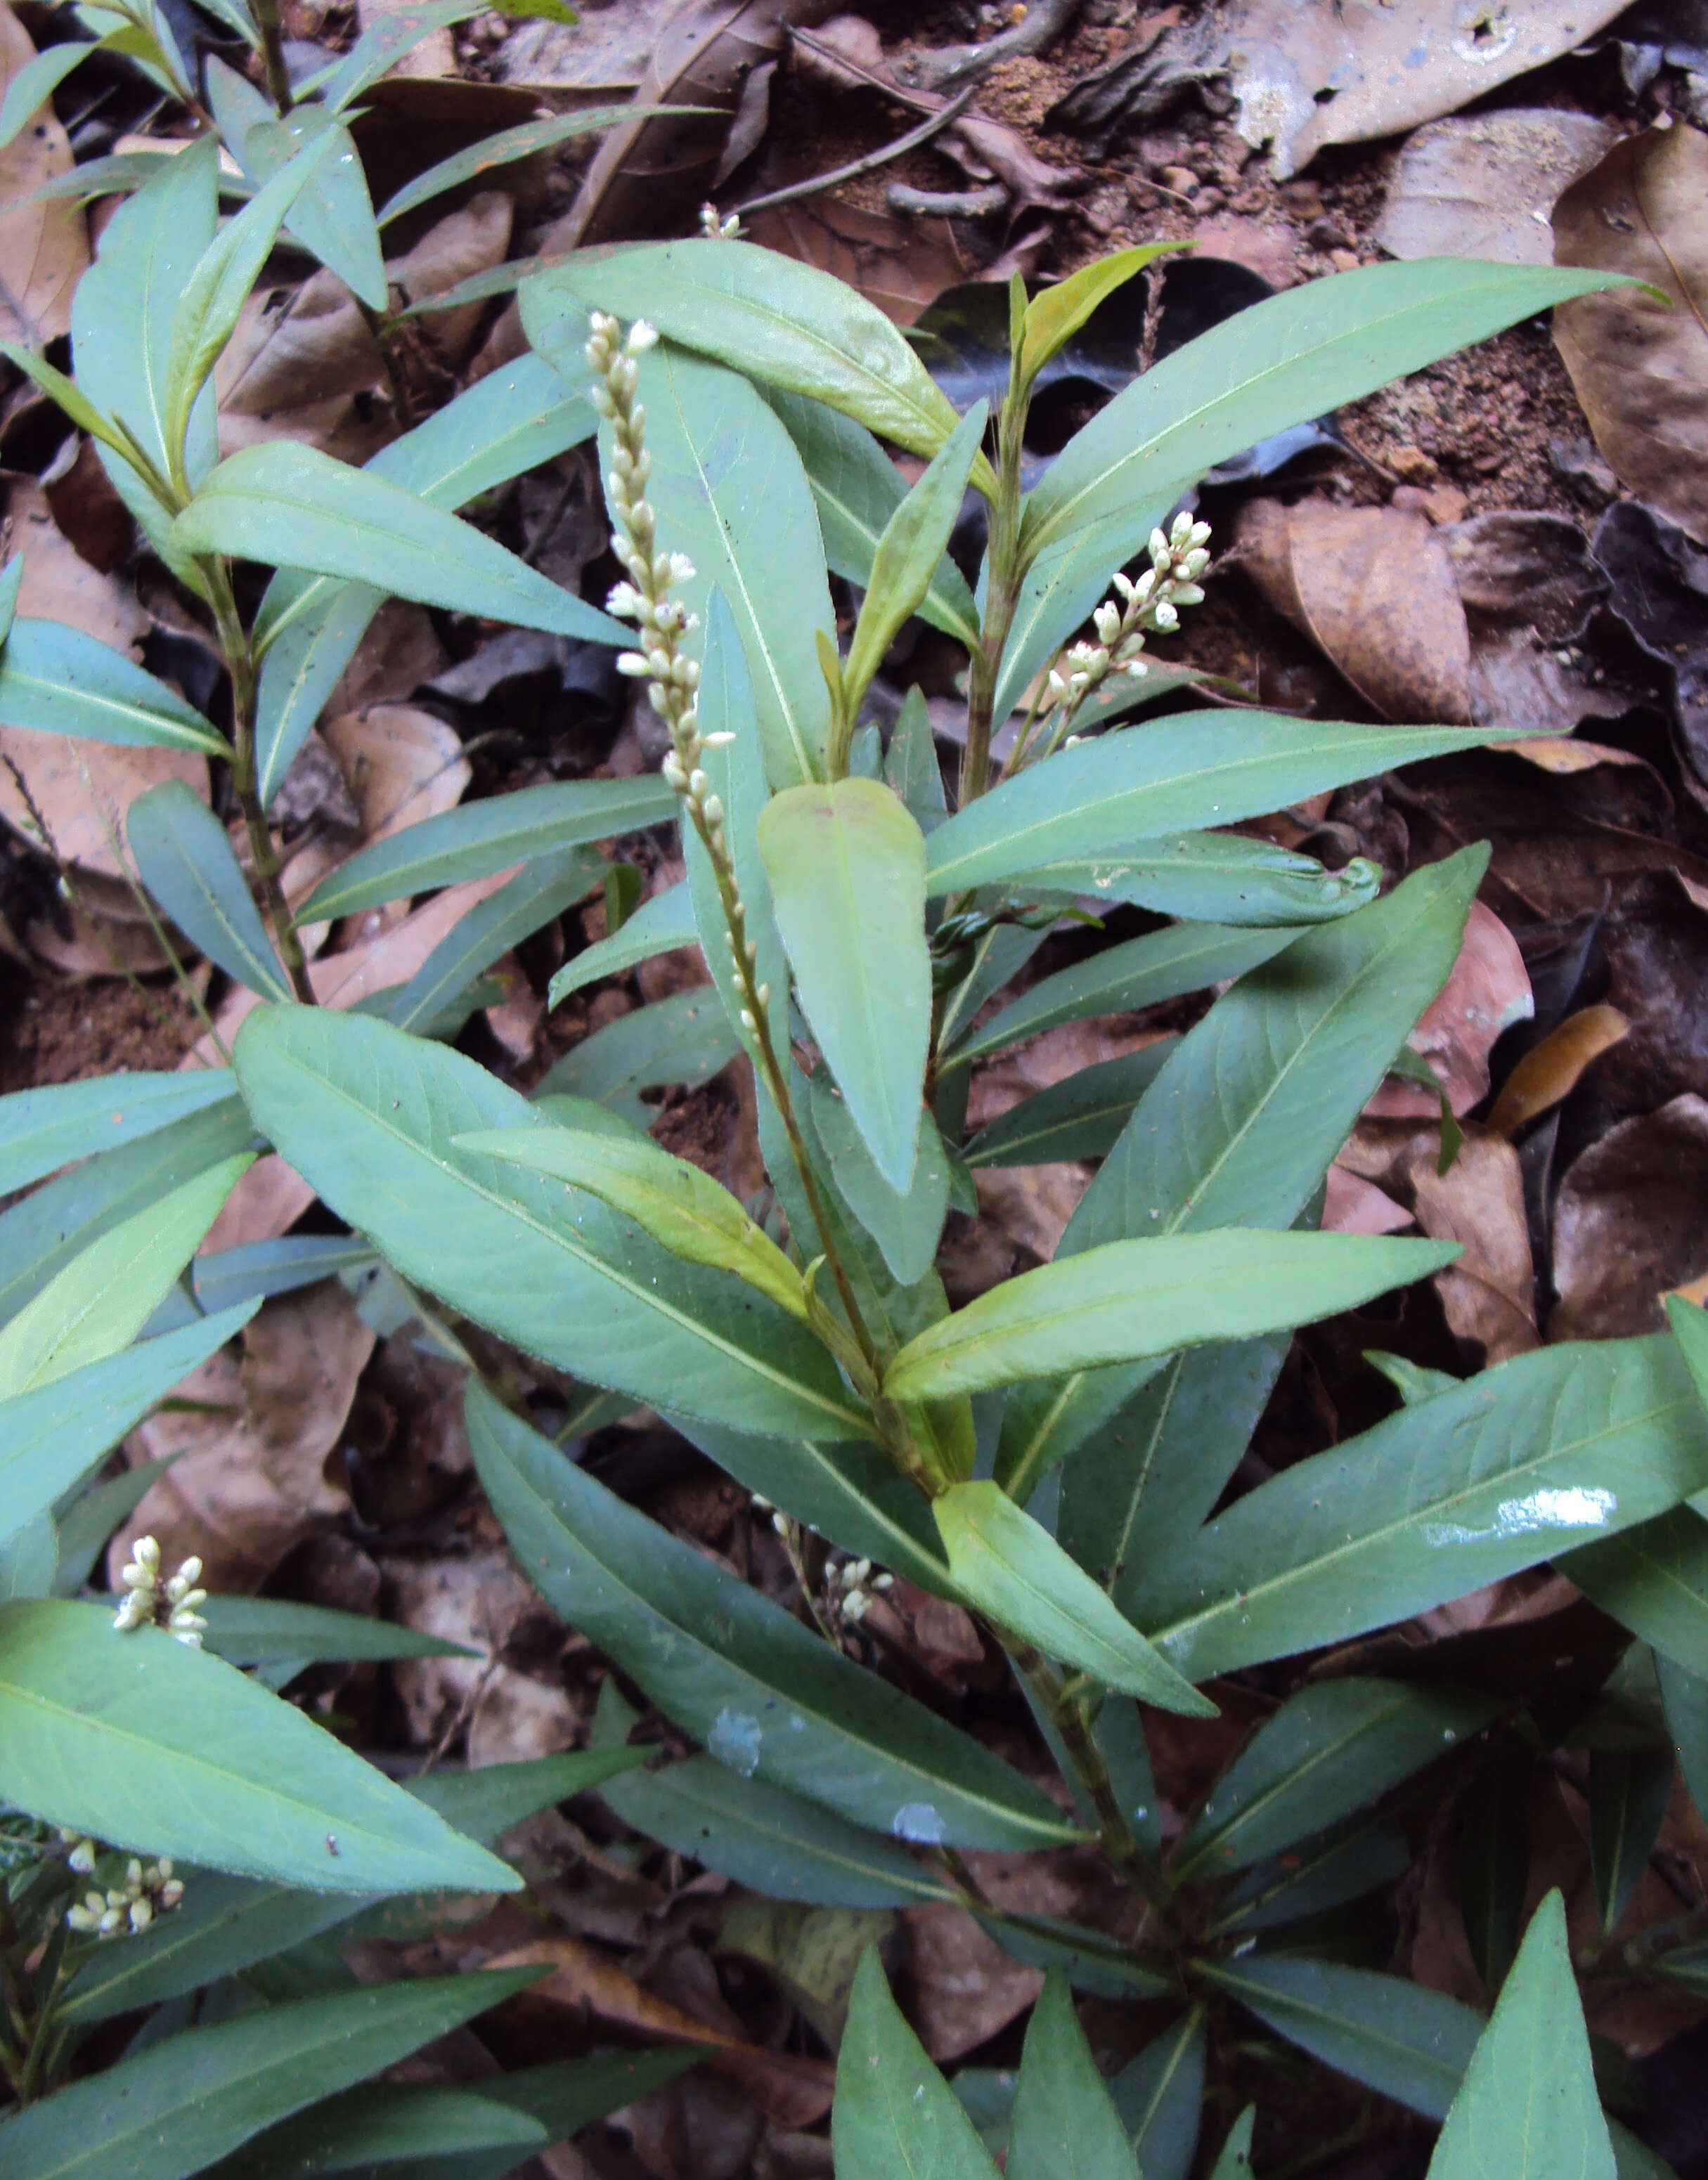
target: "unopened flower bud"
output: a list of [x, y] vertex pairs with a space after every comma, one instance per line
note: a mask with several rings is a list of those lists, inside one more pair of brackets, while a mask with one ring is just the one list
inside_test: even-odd
[[179, 1906], [184, 1896], [185, 1887], [182, 1880], [171, 1877], [161, 1886], [159, 1896], [159, 1906], [163, 1912], [171, 1912]]
[[626, 346], [631, 357], [642, 355], [657, 345], [659, 337], [657, 328], [643, 318], [635, 322], [629, 332]]
[[1121, 613], [1112, 603], [1105, 602], [1097, 608], [1094, 615], [1094, 622], [1100, 641], [1105, 647], [1113, 646], [1119, 634], [1121, 625]]
[[705, 735], [702, 740], [705, 747], [720, 749], [731, 746], [736, 739], [735, 733], [728, 729], [719, 729]]
[[1175, 518], [1170, 534], [1170, 544], [1176, 549], [1184, 549], [1189, 541], [1193, 526], [1192, 515], [1182, 509]]
[[1162, 600], [1154, 608], [1154, 618], [1156, 627], [1161, 632], [1171, 632], [1178, 627], [1179, 616], [1175, 608], [1168, 600]]
[[152, 1920], [154, 1910], [152, 1902], [145, 1896], [133, 1902], [129, 1911], [129, 1920], [133, 1931], [139, 1933], [146, 1929]]

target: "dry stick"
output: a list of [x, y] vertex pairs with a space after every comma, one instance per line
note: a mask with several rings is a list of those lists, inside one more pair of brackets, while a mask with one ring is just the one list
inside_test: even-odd
[[1031, 0], [1020, 22], [983, 44], [945, 47], [923, 56], [917, 69], [921, 81], [936, 89], [970, 78], [976, 83], [993, 68], [1011, 58], [1036, 53], [1067, 30], [1079, 11], [1082, 0]]
[[884, 146], [831, 170], [746, 201], [732, 209], [737, 217], [816, 194], [883, 167], [923, 144], [956, 121], [972, 102], [978, 86], [972, 84], [947, 105], [930, 113], [923, 122]]

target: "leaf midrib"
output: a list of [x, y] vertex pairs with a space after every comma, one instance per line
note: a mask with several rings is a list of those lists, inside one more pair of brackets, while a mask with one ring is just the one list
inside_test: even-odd
[[1397, 1691], [1380, 1709], [1366, 1715], [1355, 1726], [1325, 1743], [1237, 1809], [1226, 1822], [1203, 1834], [1196, 1847], [1181, 1857], [1178, 1866], [1182, 1874], [1187, 1867], [1198, 1865], [1210, 1852], [1235, 1841], [1280, 1799], [1314, 1775], [1326, 1762], [1345, 1754], [1404, 1708], [1404, 1696]]

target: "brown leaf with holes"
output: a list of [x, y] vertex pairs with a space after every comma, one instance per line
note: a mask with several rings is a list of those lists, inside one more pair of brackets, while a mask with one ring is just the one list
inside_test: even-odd
[[1667, 302], [1636, 287], [1582, 297], [1556, 308], [1556, 341], [1601, 452], [1622, 482], [1702, 542], [1708, 542], [1708, 135], [1678, 120], [1626, 139], [1562, 196], [1554, 212], [1555, 261], [1629, 274], [1663, 292]]
[[1587, 1069], [1605, 1052], [1625, 1038], [1630, 1025], [1617, 1008], [1604, 1004], [1584, 1008], [1570, 1016], [1521, 1058], [1507, 1079], [1490, 1113], [1487, 1125], [1493, 1133], [1509, 1138], [1568, 1096]]
[[1464, 1253], [1433, 1277], [1449, 1326], [1457, 1335], [1481, 1343], [1490, 1365], [1529, 1351], [1540, 1344], [1534, 1306], [1534, 1271], [1518, 1153], [1507, 1142], [1479, 1129], [1469, 1129], [1447, 1174], [1438, 1174], [1436, 1142], [1429, 1136], [1413, 1151], [1408, 1172], [1419, 1225], [1429, 1238], [1459, 1242]]
[[[0, 153], [0, 335], [39, 353], [51, 342], [69, 332], [71, 294], [89, 259], [84, 212], [76, 202], [62, 199], [25, 204], [20, 201], [69, 169], [74, 162], [69, 140], [49, 102], [38, 110]], [[35, 47], [8, 5], [0, 0], [0, 94], [35, 57]]]
[[1379, 715], [1396, 722], [1464, 721], [1470, 718], [1470, 643], [1463, 606], [1446, 547], [1424, 516], [1388, 507], [1347, 508], [1312, 497], [1289, 507], [1272, 499], [1255, 499], [1241, 509], [1233, 536], [1248, 571], [1267, 602], [1313, 641]]

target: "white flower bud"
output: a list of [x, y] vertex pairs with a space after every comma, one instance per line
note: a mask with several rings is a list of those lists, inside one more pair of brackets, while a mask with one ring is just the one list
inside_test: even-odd
[[668, 580], [673, 584], [679, 585], [693, 580], [697, 572], [695, 564], [686, 553], [673, 551], [666, 556], [668, 569]]
[[96, 1858], [93, 1842], [85, 1839], [80, 1841], [69, 1858], [69, 1867], [78, 1874], [87, 1874], [92, 1873]]
[[[595, 383], [591, 389], [591, 399], [598, 414], [608, 421], [614, 419], [618, 412], [616, 405], [607, 388], [602, 384]], [[589, 360], [592, 361], [590, 344]]]
[[1156, 586], [1158, 578], [1155, 568], [1145, 570], [1132, 588], [1132, 597], [1138, 603], [1142, 604], [1149, 598]]
[[615, 662], [618, 672], [632, 678], [643, 678], [652, 671], [647, 657], [639, 652], [620, 652]]
[[1165, 568], [1171, 559], [1171, 549], [1168, 540], [1160, 528], [1153, 529], [1147, 548], [1155, 566]]
[[757, 1019], [751, 1010], [744, 1009], [741, 1011], [739, 1019], [741, 1028], [751, 1035], [757, 1035], [758, 1026]]
[[870, 1586], [873, 1590], [881, 1594], [889, 1592], [893, 1586], [895, 1576], [888, 1571], [873, 1575]]
[[1181, 564], [1182, 574], [1189, 580], [1195, 580], [1208, 567], [1210, 557], [1207, 550], [1196, 547], [1185, 555]]
[[774, 1511], [771, 1517], [771, 1525], [779, 1537], [787, 1537], [791, 1526], [788, 1517], [780, 1511]]
[[133, 1932], [139, 1933], [146, 1929], [153, 1919], [153, 1906], [145, 1896], [133, 1902], [129, 1911], [129, 1919]]
[[92, 1934], [96, 1930], [96, 1919], [81, 1905], [74, 1905], [66, 1911], [65, 1920], [69, 1928], [80, 1934]]
[[870, 1609], [871, 1599], [862, 1593], [857, 1591], [849, 1594], [842, 1603], [841, 1610], [844, 1620], [858, 1624]]
[[719, 729], [704, 735], [703, 745], [707, 748], [721, 749], [733, 745], [736, 738], [733, 730]]
[[1212, 526], [1208, 521], [1196, 520], [1192, 524], [1187, 540], [1188, 545], [1194, 549], [1201, 548], [1206, 544], [1212, 533]]
[[174, 1874], [174, 1864], [173, 1858], [168, 1856], [159, 1857], [154, 1865], [157, 1880], [169, 1880]]
[[659, 338], [657, 329], [647, 321], [642, 319], [635, 322], [629, 333], [626, 345], [631, 357], [638, 356], [656, 346]]
[[1160, 602], [1154, 609], [1154, 618], [1156, 628], [1162, 632], [1171, 632], [1178, 627], [1178, 614], [1172, 604], [1165, 599]]
[[721, 823], [724, 815], [724, 809], [720, 798], [714, 795], [706, 795], [703, 803], [703, 812], [708, 825], [714, 827]]
[[1191, 606], [1203, 602], [1205, 595], [1202, 586], [1194, 582], [1187, 581], [1176, 583], [1172, 589], [1172, 602], [1176, 606]]
[[646, 601], [631, 582], [622, 581], [613, 586], [607, 597], [607, 611], [614, 616], [623, 619], [635, 619], [642, 616], [646, 608]]
[[769, 983], [762, 981], [756, 988], [756, 996], [761, 1007], [768, 1005], [770, 995]]
[[185, 1887], [182, 1881], [174, 1878], [167, 1880], [161, 1888], [159, 1896], [159, 1906], [163, 1912], [172, 1912], [179, 1906], [184, 1896]]
[[1121, 618], [1119, 609], [1111, 603], [1105, 602], [1095, 609], [1094, 621], [1100, 641], [1106, 647], [1112, 646], [1119, 636]]
[[1184, 549], [1187, 543], [1193, 526], [1192, 515], [1187, 512], [1183, 510], [1177, 514], [1171, 526], [1170, 539], [1171, 545], [1176, 549]]

